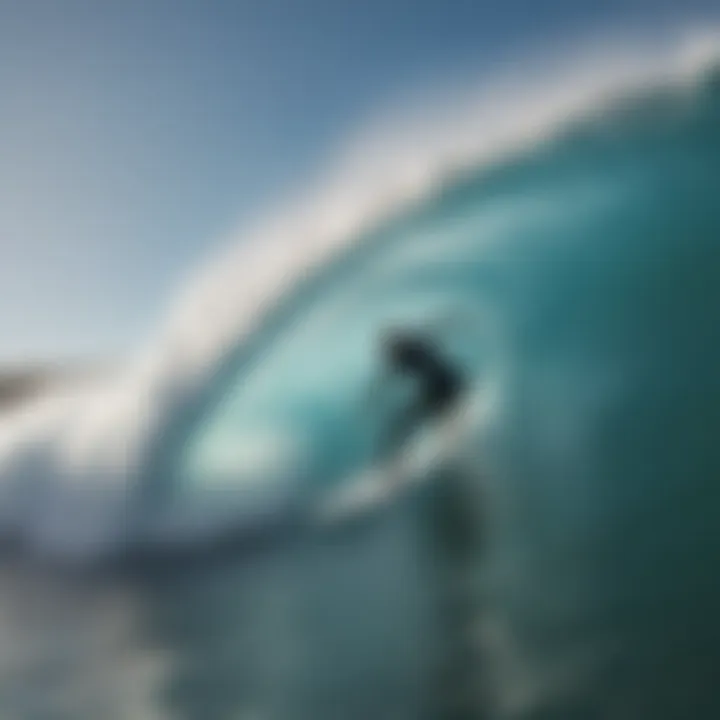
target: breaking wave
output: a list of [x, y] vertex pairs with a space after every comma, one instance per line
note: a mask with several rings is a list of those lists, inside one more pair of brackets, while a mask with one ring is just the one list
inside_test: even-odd
[[673, 506], [675, 474], [686, 463], [681, 497], [702, 496], [716, 459], [710, 436], [718, 411], [716, 312], [720, 290], [720, 212], [717, 202], [720, 155], [720, 75], [709, 51], [715, 43], [694, 41], [671, 48], [600, 54], [583, 62], [556, 62], [534, 76], [496, 78], [481, 91], [439, 95], [431, 112], [394, 116], [356, 140], [305, 198], [274, 215], [208, 268], [178, 304], [159, 340], [122, 374], [25, 408], [5, 420], [0, 441], [0, 521], [3, 531], [39, 549], [65, 556], [93, 556], [138, 544], [192, 542], [229, 530], [283, 522], [367, 466], [383, 417], [362, 399], [376, 371], [375, 337], [389, 323], [431, 328], [476, 383], [457, 453], [469, 473], [485, 479], [509, 537], [538, 533], [535, 549], [601, 534], [609, 517], [622, 525], [647, 498], [648, 484], [662, 483], [663, 492], [649, 503], [663, 517]]

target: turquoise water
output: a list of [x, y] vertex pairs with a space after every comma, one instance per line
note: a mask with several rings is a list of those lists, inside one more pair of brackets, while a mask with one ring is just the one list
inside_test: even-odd
[[[431, 196], [355, 237], [348, 250], [309, 271], [281, 297], [257, 330], [220, 358], [204, 382], [167, 419], [144, 468], [148, 521], [167, 511], [179, 523], [253, 529], [253, 544], [145, 560], [80, 579], [8, 563], [3, 570], [5, 610], [0, 629], [15, 638], [0, 674], [0, 708], [7, 717], [327, 718], [442, 718], [451, 699], [468, 689], [469, 716], [515, 719], [718, 717], [720, 702], [715, 680], [720, 658], [718, 559], [720, 367], [720, 73], [708, 71], [690, 81], [645, 90], [557, 129], [552, 138], [454, 177]], [[434, 329], [446, 350], [474, 382], [471, 403], [451, 466], [435, 470], [422, 490], [380, 508], [365, 523], [333, 529], [302, 528], [289, 537], [279, 531], [368, 464], [387, 408], [362, 401], [377, 368], [376, 337], [392, 324]]]

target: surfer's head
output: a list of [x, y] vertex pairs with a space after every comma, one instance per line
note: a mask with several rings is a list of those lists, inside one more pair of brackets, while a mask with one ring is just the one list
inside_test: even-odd
[[434, 353], [432, 343], [421, 334], [410, 330], [402, 330], [392, 329], [384, 332], [381, 338], [381, 347], [384, 360], [392, 367], [402, 369], [416, 367], [422, 364]]

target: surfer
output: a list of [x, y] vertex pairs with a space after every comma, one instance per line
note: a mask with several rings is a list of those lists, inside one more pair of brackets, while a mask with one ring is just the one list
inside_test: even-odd
[[[433, 485], [429, 534], [432, 565], [437, 573], [437, 582], [440, 637], [438, 675], [428, 687], [431, 694], [428, 700], [433, 716], [459, 718], [484, 717], [485, 687], [480, 656], [472, 640], [480, 601], [477, 595], [476, 566], [483, 549], [483, 523], [478, 510], [476, 496], [468, 491], [467, 479], [460, 466], [451, 464], [444, 467], [442, 482]], [[381, 448], [381, 460], [389, 460], [390, 465], [414, 432], [427, 422], [443, 425], [442, 434], [454, 432], [455, 418], [460, 418], [459, 406], [469, 385], [468, 379], [435, 340], [437, 333], [401, 330], [387, 332], [381, 339], [381, 354], [386, 378], [410, 377], [415, 385], [412, 397], [391, 420]], [[392, 470], [382, 476], [386, 485], [392, 487], [398, 479]]]
[[416, 429], [427, 422], [438, 421], [447, 417], [456, 406], [465, 389], [466, 383], [462, 374], [444, 354], [431, 338], [418, 332], [393, 330], [386, 333], [381, 340], [382, 363], [391, 377], [410, 377], [415, 385], [414, 397], [395, 417], [385, 435], [381, 449], [381, 457], [386, 457], [398, 450]]

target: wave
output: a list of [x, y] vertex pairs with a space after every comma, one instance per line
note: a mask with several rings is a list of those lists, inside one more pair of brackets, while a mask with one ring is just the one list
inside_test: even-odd
[[[316, 191], [279, 211], [208, 267], [178, 303], [158, 341], [112, 381], [39, 403], [5, 420], [0, 441], [0, 520], [3, 529], [41, 550], [64, 556], [98, 555], [140, 543], [192, 542], [228, 527], [261, 525], [281, 513], [288, 516], [366, 466], [382, 420], [377, 412], [361, 410], [364, 390], [377, 370], [373, 347], [378, 331], [389, 324], [437, 326], [450, 353], [476, 381], [476, 412], [468, 434], [465, 463], [510, 487], [528, 472], [556, 481], [606, 459], [594, 457], [597, 426], [611, 400], [638, 392], [637, 365], [658, 342], [649, 329], [666, 322], [679, 337], [683, 333], [676, 316], [699, 302], [691, 269], [702, 259], [708, 272], [716, 267], [717, 186], [720, 98], [714, 39], [706, 34], [671, 46], [596, 53], [588, 60], [554, 60], [532, 76], [496, 78], [480, 92], [438, 94], [431, 111], [391, 116], [340, 152]], [[661, 311], [669, 267], [675, 271], [676, 306]], [[524, 460], [508, 456], [510, 446], [522, 447]], [[698, 338], [706, 331], [699, 321], [692, 325]]]

